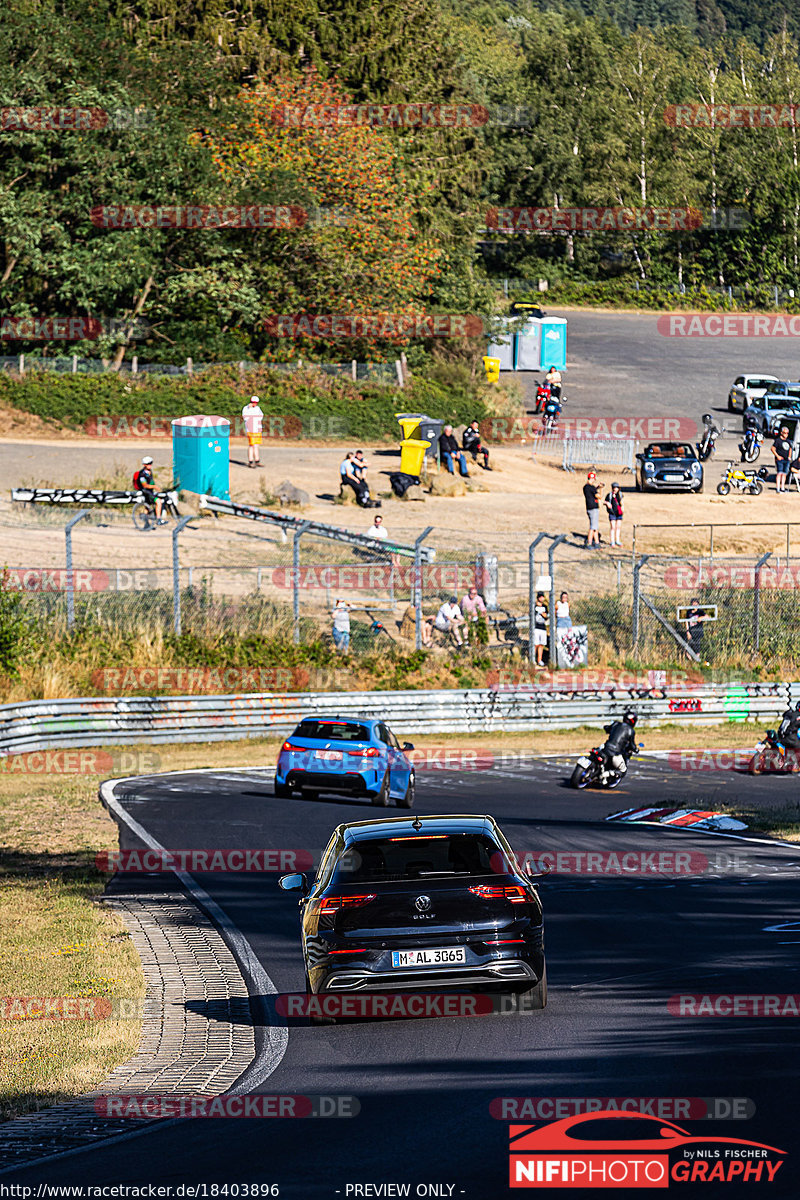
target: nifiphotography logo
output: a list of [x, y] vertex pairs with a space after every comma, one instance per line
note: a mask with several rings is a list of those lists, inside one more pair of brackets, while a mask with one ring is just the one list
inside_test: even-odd
[[785, 1151], [751, 1140], [710, 1135], [693, 1135], [677, 1124], [638, 1113], [608, 1110], [573, 1116], [538, 1127], [512, 1124], [509, 1129], [510, 1147], [510, 1187], [549, 1188], [669, 1188], [674, 1183], [700, 1183], [747, 1182], [767, 1184], [774, 1180], [784, 1162]]

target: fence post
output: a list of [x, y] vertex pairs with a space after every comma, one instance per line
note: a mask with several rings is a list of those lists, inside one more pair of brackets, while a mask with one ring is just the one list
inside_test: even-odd
[[90, 510], [82, 510], [69, 521], [65, 527], [66, 559], [67, 622], [68, 629], [72, 629], [74, 625], [74, 585], [72, 543], [72, 528], [81, 520], [90, 515]]
[[415, 648], [419, 651], [422, 647], [421, 625], [422, 621], [422, 589], [421, 566], [421, 551], [422, 543], [432, 531], [434, 527], [428, 526], [415, 541], [413, 596], [413, 601], [415, 612]]
[[550, 579], [550, 606], [549, 621], [550, 627], [549, 631], [550, 637], [550, 668], [551, 672], [557, 668], [556, 623], [555, 592], [554, 559], [554, 553], [559, 544], [565, 540], [567, 535], [562, 534], [557, 536], [551, 543], [548, 553], [548, 564]]
[[761, 580], [761, 570], [763, 566], [770, 557], [772, 552], [766, 552], [758, 561], [755, 568], [754, 591], [754, 612], [753, 616], [754, 626], [754, 653], [759, 653], [760, 647], [760, 602]]
[[24, 377], [25, 371], [25, 355], [20, 353], [19, 358], [19, 374]]
[[637, 648], [639, 639], [639, 629], [640, 621], [639, 617], [640, 609], [640, 572], [641, 568], [649, 559], [650, 555], [643, 555], [639, 561], [635, 563], [633, 573], [633, 618], [632, 637], [634, 652]]
[[75, 374], [77, 373], [78, 356], [73, 354], [72, 359], [72, 373]]
[[301, 524], [295, 532], [293, 539], [293, 565], [292, 576], [294, 631], [294, 644], [300, 644], [300, 629], [299, 625], [300, 611], [300, 597], [299, 593], [300, 575], [300, 539], [310, 526], [310, 522], [306, 521]]
[[713, 523], [709, 525], [710, 533], [709, 557], [712, 562], [713, 560], [714, 536], [714, 527]]
[[535, 573], [534, 550], [542, 539], [554, 536], [546, 532], [540, 532], [529, 546], [528, 552], [529, 574], [529, 605], [529, 638], [528, 659], [530, 663], [534, 663], [534, 642], [535, 612]]
[[181, 602], [180, 598], [179, 557], [178, 537], [183, 528], [194, 518], [194, 513], [180, 519], [172, 533], [173, 569], [173, 596], [174, 630], [176, 636], [180, 636], [182, 631], [181, 626]]

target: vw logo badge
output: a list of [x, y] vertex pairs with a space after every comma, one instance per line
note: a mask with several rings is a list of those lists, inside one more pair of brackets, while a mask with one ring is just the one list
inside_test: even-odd
[[415, 907], [421, 912], [425, 912], [429, 910], [431, 906], [431, 900], [429, 896], [425, 895], [419, 895], [415, 901]]

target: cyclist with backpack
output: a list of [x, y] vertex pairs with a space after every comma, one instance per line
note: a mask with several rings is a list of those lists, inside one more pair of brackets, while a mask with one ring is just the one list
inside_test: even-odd
[[152, 467], [154, 462], [151, 456], [145, 456], [139, 469], [133, 475], [133, 488], [141, 492], [146, 504], [150, 507], [154, 507], [157, 525], [163, 525], [167, 523], [161, 517], [163, 502], [161, 497], [157, 495]]

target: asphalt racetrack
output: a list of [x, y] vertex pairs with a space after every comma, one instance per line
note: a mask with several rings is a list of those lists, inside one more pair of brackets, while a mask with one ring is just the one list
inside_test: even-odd
[[[421, 813], [492, 813], [518, 852], [692, 852], [709, 860], [702, 872], [683, 877], [553, 874], [541, 887], [545, 913], [550, 1002], [544, 1012], [478, 1017], [356, 1021], [337, 1025], [290, 1024], [285, 1052], [277, 1064], [267, 1061], [264, 1022], [274, 1020], [274, 1000], [253, 998], [262, 1051], [260, 1092], [358, 1096], [361, 1113], [351, 1119], [230, 1119], [170, 1121], [112, 1145], [101, 1145], [3, 1175], [0, 1183], [109, 1185], [277, 1183], [283, 1198], [401, 1195], [385, 1190], [353, 1192], [353, 1185], [410, 1184], [410, 1193], [489, 1200], [511, 1194], [508, 1184], [508, 1123], [490, 1115], [490, 1102], [498, 1097], [578, 1098], [747, 1098], [748, 1120], [674, 1120], [693, 1134], [745, 1138], [789, 1151], [774, 1182], [669, 1183], [680, 1195], [800, 1196], [798, 1017], [673, 1016], [667, 1002], [676, 994], [798, 994], [800, 847], [604, 821], [608, 812], [646, 803], [704, 803], [741, 790], [769, 805], [797, 795], [797, 779], [716, 772], [688, 774], [655, 759], [638, 760], [618, 792], [578, 792], [565, 787], [571, 761], [549, 759], [501, 770], [427, 772], [419, 776], [417, 810]], [[275, 799], [268, 770], [149, 776], [116, 787], [124, 808], [164, 848], [305, 848], [319, 855], [336, 823], [369, 818], [376, 810], [359, 801]], [[297, 899], [278, 889], [275, 874], [206, 874], [196, 877], [248, 941], [279, 992], [303, 992]], [[142, 845], [123, 828], [122, 847]], [[126, 1134], [138, 1123], [121, 1121]]]

